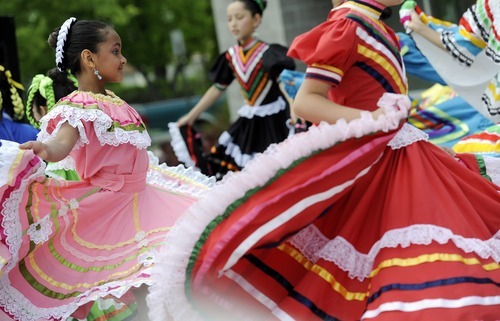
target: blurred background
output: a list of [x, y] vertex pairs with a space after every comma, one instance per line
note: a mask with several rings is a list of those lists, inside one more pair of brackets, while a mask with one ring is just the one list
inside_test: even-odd
[[[173, 166], [177, 163], [170, 149], [167, 124], [186, 114], [211, 84], [207, 78], [207, 72], [216, 56], [235, 43], [226, 26], [226, 7], [232, 0], [170, 0], [166, 1], [150, 0], [94, 0], [78, 1], [56, 0], [0, 0], [0, 64], [11, 70], [13, 77], [28, 88], [33, 76], [39, 73], [44, 73], [55, 66], [54, 52], [47, 43], [49, 33], [72, 15], [80, 20], [87, 19], [103, 20], [114, 25], [122, 39], [124, 56], [128, 59], [125, 80], [119, 84], [111, 84], [109, 88], [138, 110], [143, 117], [153, 140], [153, 149], [162, 160]], [[264, 13], [263, 22], [258, 31], [258, 37], [268, 42], [289, 45], [295, 37], [325, 20], [331, 8], [331, 0], [268, 0], [268, 7]], [[238, 86], [233, 84], [221, 100], [201, 117], [208, 139], [215, 139], [236, 116], [235, 112], [243, 103]], [[476, 0], [418, 0], [419, 5], [429, 14], [446, 21], [457, 22], [461, 14]], [[397, 31], [404, 31], [399, 23], [398, 8], [393, 8], [393, 15], [387, 22]], [[429, 87], [427, 83], [409, 77], [410, 88], [414, 90]], [[298, 69], [302, 71], [305, 67], [298, 62]]]

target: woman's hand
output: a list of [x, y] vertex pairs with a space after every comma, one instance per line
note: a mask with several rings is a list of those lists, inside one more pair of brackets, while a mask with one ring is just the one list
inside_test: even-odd
[[424, 29], [428, 27], [421, 21], [421, 20], [419, 16], [414, 9], [410, 12], [411, 18], [408, 22], [406, 26], [413, 31], [418, 33], [421, 34]]

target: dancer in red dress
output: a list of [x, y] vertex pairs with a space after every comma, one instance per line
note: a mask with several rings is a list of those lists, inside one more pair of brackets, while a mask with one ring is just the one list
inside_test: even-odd
[[319, 125], [269, 148], [242, 171], [230, 177], [208, 192], [207, 197], [194, 204], [167, 237], [167, 246], [153, 272], [158, 281], [151, 289], [149, 299], [152, 321], [163, 320], [165, 313], [171, 313], [175, 320], [198, 320], [203, 318], [221, 320], [414, 320], [496, 320], [500, 305], [500, 188], [473, 171], [466, 170], [458, 161], [430, 142], [426, 134], [406, 123], [409, 107], [405, 71], [396, 34], [379, 18], [385, 7], [400, 4], [401, 0], [358, 0], [344, 2], [332, 11], [327, 21], [295, 39], [288, 54], [308, 64], [305, 79], [296, 96], [292, 108], [297, 115]]

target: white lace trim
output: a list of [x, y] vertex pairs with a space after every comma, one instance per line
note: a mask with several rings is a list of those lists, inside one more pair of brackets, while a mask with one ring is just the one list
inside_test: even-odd
[[[258, 106], [252, 106], [246, 105], [240, 108], [238, 112], [240, 116], [251, 119], [255, 116], [264, 117], [275, 114], [286, 108], [286, 102], [280, 97], [274, 102], [269, 104]], [[233, 143], [233, 138], [226, 130], [219, 136], [218, 143], [226, 148], [225, 154], [231, 156], [236, 164], [240, 167], [245, 167], [247, 163], [255, 157], [256, 153], [249, 154], [243, 153], [238, 145]], [[293, 129], [290, 129], [289, 138], [293, 133]]]
[[[61, 306], [53, 308], [42, 308], [29, 301], [19, 292], [11, 286], [9, 278], [0, 278], [0, 305], [9, 313], [15, 316], [15, 320], [30, 321], [37, 321], [41, 319], [66, 319], [80, 306], [110, 294], [119, 298], [131, 288], [140, 286], [144, 284], [151, 285], [152, 281], [149, 277], [151, 268], [149, 263], [154, 262], [155, 253], [143, 258], [145, 269], [141, 270], [141, 276], [133, 280], [110, 282], [104, 285], [92, 288], [78, 296], [77, 301]], [[1, 214], [3, 215], [2, 226], [5, 231], [6, 237], [5, 241], [13, 258], [7, 264], [5, 270], [6, 275], [17, 263], [19, 259], [19, 250], [22, 243], [22, 228], [19, 219], [19, 204], [29, 183], [38, 178], [43, 178], [45, 171], [45, 163], [41, 162], [37, 171], [22, 181], [20, 187], [11, 194], [4, 202]], [[84, 259], [98, 260], [109, 259], [109, 257], [86, 257], [68, 246], [64, 239], [67, 229], [62, 232], [61, 244], [64, 248], [77, 257]], [[49, 235], [49, 224], [45, 224], [43, 231], [37, 234], [37, 228], [32, 228], [35, 235], [28, 233], [34, 242], [43, 242], [47, 240], [46, 236]], [[77, 199], [71, 199], [68, 203], [60, 208], [58, 215], [64, 217], [70, 209], [77, 209], [79, 205]], [[42, 221], [50, 219], [48, 215]], [[31, 224], [33, 226], [41, 222]], [[119, 256], [118, 252], [115, 257]]]
[[486, 174], [491, 178], [492, 182], [499, 186], [500, 186], [500, 158], [496, 157], [487, 156], [483, 156], [483, 159], [485, 164], [486, 170]]
[[[136, 130], [132, 131], [126, 131], [120, 128], [116, 128], [109, 133], [108, 130], [112, 125], [113, 121], [107, 114], [100, 110], [96, 109], [81, 109], [65, 105], [59, 105], [53, 109], [45, 116], [41, 119], [41, 130], [38, 135], [38, 139], [43, 142], [47, 142], [53, 140], [65, 121], [73, 127], [78, 129], [80, 137], [74, 148], [77, 149], [89, 143], [88, 137], [86, 135], [83, 122], [93, 122], [93, 127], [97, 137], [101, 145], [108, 145], [117, 146], [121, 144], [129, 143], [139, 149], [145, 149], [152, 143], [149, 135], [145, 129], [142, 133]], [[60, 116], [61, 119], [52, 133], [50, 135], [47, 131], [48, 122]]]
[[191, 158], [188, 149], [185, 142], [182, 137], [182, 135], [178, 126], [176, 122], [169, 122], [168, 125], [169, 131], [171, 138], [171, 145], [176, 156], [179, 161], [183, 163], [188, 167], [194, 167], [195, 165], [194, 161]]
[[11, 180], [9, 168], [10, 168], [18, 156], [19, 152], [19, 144], [15, 142], [3, 140], [0, 140], [1, 155], [0, 160], [0, 187], [11, 183]]
[[158, 256], [158, 251], [156, 250], [150, 250], [150, 251], [140, 254], [137, 259], [139, 263], [146, 267], [152, 266], [153, 264], [157, 262]]
[[58, 162], [53, 163], [53, 162], [48, 163], [47, 166], [46, 171], [63, 170], [69, 171], [71, 170], [75, 170], [76, 168], [75, 160], [70, 156], [68, 156], [62, 160]]
[[112, 295], [118, 298], [122, 296], [133, 287], [138, 287], [144, 284], [150, 286], [153, 282], [150, 276], [151, 266], [141, 269], [141, 276], [136, 279], [127, 281], [108, 282], [104, 285], [96, 287], [81, 294], [76, 302], [53, 308], [44, 308], [38, 307], [28, 300], [12, 287], [8, 278], [4, 278], [0, 279], [0, 305], [9, 313], [15, 316], [15, 320], [26, 321], [37, 321], [43, 319], [57, 319], [66, 320], [78, 307], [90, 302], [96, 301], [101, 298]]
[[49, 238], [53, 231], [52, 229], [53, 223], [52, 225], [50, 214], [46, 214], [42, 219], [30, 225], [26, 233], [35, 244], [42, 244], [50, 239]]
[[[92, 288], [79, 296], [76, 301], [59, 307], [49, 308], [42, 308], [37, 306], [12, 287], [8, 278], [0, 278], [0, 305], [9, 313], [15, 316], [15, 320], [30, 321], [45, 319], [66, 319], [80, 306], [88, 302], [96, 300], [109, 294], [120, 297], [133, 287], [138, 287], [144, 284], [151, 285], [153, 281], [149, 276], [151, 269], [151, 264], [155, 262], [156, 252], [147, 254], [137, 259], [146, 267], [141, 272], [141, 276], [132, 280], [111, 282], [101, 286]], [[12, 256], [5, 268], [5, 275], [15, 266], [19, 259], [19, 250], [22, 243], [22, 228], [18, 219], [19, 215], [19, 204], [29, 183], [38, 178], [43, 179], [45, 171], [45, 163], [41, 162], [36, 172], [22, 180], [19, 188], [13, 192], [4, 202], [1, 214], [3, 218], [2, 223], [6, 236], [5, 241]], [[178, 168], [170, 169], [170, 171], [189, 178], [199, 186], [199, 191], [195, 187], [187, 188], [184, 192], [198, 195], [210, 186], [214, 184], [215, 180], [208, 178], [201, 174], [187, 169], [182, 170]], [[51, 217], [47, 216], [39, 222], [32, 224], [31, 230], [28, 234], [32, 240], [38, 243], [45, 242], [52, 231], [51, 225], [46, 222]], [[4, 143], [2, 142], [1, 151], [2, 155], [0, 159], [3, 164], [10, 167], [11, 163], [7, 164], [5, 155], [18, 155], [18, 144]], [[70, 209], [77, 209], [79, 205], [77, 199], [72, 199], [66, 204], [61, 206], [58, 215], [64, 218]], [[64, 240], [64, 234], [68, 231], [62, 231], [61, 243], [66, 250], [78, 257], [84, 259], [90, 259], [68, 247]], [[138, 244], [138, 248], [146, 245], [142, 240]], [[105, 259], [100, 257], [91, 257], [92, 260]], [[166, 164], [161, 164], [159, 168], [165, 168]], [[141, 239], [141, 234], [137, 233], [136, 237]], [[153, 157], [153, 163], [159, 161]], [[41, 229], [34, 225], [40, 225]], [[1, 169], [0, 173], [5, 172]]]
[[45, 170], [45, 163], [40, 161], [40, 164], [36, 171], [22, 180], [19, 188], [11, 193], [9, 198], [6, 199], [2, 205], [1, 215], [4, 217], [1, 223], [4, 230], [5, 238], [5, 242], [7, 245], [12, 256], [11, 260], [6, 264], [5, 271], [6, 274], [18, 263], [18, 253], [22, 242], [23, 232], [19, 219], [19, 205], [21, 201], [28, 183], [29, 183], [39, 177], [43, 178]]
[[220, 145], [225, 146], [225, 154], [231, 156], [236, 164], [240, 167], [244, 167], [249, 161], [253, 159], [256, 153], [250, 154], [243, 153], [238, 145], [233, 143], [233, 138], [226, 130], [219, 136], [218, 142]]
[[400, 129], [396, 135], [388, 144], [393, 150], [399, 149], [410, 145], [415, 142], [420, 141], [428, 141], [429, 135], [421, 130], [407, 123], [405, 123], [401, 129]]
[[[148, 151], [149, 161], [150, 167], [147, 173], [147, 184], [154, 185], [179, 193], [199, 198], [216, 183], [215, 177], [210, 177], [203, 174], [190, 167], [185, 167], [184, 165], [170, 166], [164, 163], [160, 164], [158, 158], [150, 151]], [[163, 175], [165, 174], [175, 179], [168, 179]]]
[[184, 215], [179, 218], [174, 226], [166, 236], [164, 245], [161, 249], [158, 263], [154, 265], [152, 275], [156, 282], [150, 287], [147, 301], [150, 308], [149, 317], [151, 321], [163, 321], [169, 319], [171, 314], [174, 321], [181, 321], [188, 320], [193, 321], [202, 319], [185, 294], [186, 269], [194, 246], [208, 224], [228, 207], [232, 202], [244, 196], [246, 192], [264, 184], [280, 170], [288, 167], [295, 161], [307, 156], [316, 151], [326, 149], [340, 142], [356, 137], [358, 138], [379, 131], [387, 131], [396, 129], [402, 120], [407, 118], [410, 105], [408, 97], [403, 95], [385, 94], [378, 103], [378, 107], [385, 109], [385, 114], [374, 120], [369, 113], [362, 113], [362, 117], [348, 122], [340, 119], [334, 126], [324, 123], [311, 127], [308, 131], [292, 136], [280, 144], [273, 144], [264, 152], [259, 154], [238, 173], [229, 172], [202, 198], [191, 206]]
[[348, 272], [350, 278], [356, 278], [361, 281], [368, 277], [373, 269], [373, 263], [378, 254], [383, 248], [408, 247], [413, 244], [424, 245], [428, 245], [433, 242], [444, 244], [451, 241], [459, 248], [468, 253], [473, 252], [484, 259], [492, 257], [496, 262], [500, 261], [500, 240], [494, 238], [484, 241], [474, 238], [468, 238], [455, 234], [449, 229], [433, 225], [420, 224], [398, 229], [387, 231], [372, 247], [368, 253], [362, 253], [356, 250], [356, 248], [344, 238], [339, 236], [331, 240], [325, 237], [315, 226], [311, 225], [301, 231], [288, 241], [296, 248], [309, 260], [314, 263], [320, 258], [334, 263], [341, 269]]
[[285, 101], [282, 97], [278, 97], [276, 101], [268, 104], [257, 106], [243, 105], [238, 111], [239, 116], [246, 118], [251, 119], [256, 116], [259, 117], [264, 117], [276, 114], [285, 109], [287, 105]]

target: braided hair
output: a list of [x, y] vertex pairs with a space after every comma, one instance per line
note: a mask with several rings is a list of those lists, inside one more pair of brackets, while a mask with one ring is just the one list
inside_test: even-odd
[[0, 65], [0, 111], [4, 111], [15, 120], [22, 120], [24, 116], [24, 105], [19, 93], [19, 91], [24, 90], [24, 87], [19, 83], [13, 80], [11, 72], [4, 67], [5, 66]]
[[47, 75], [39, 74], [35, 75], [29, 88], [27, 93], [28, 95], [26, 106], [26, 115], [30, 123], [36, 128], [40, 128], [41, 122], [35, 119], [34, 112], [36, 110], [38, 114], [42, 114], [41, 110], [41, 106], [46, 106], [46, 112], [50, 111], [58, 100], [66, 96], [78, 88], [76, 78], [70, 74], [66, 75], [62, 73], [56, 68], [47, 71]]
[[96, 20], [78, 20], [73, 17], [66, 20], [61, 27], [56, 28], [49, 36], [48, 41], [49, 45], [56, 50], [56, 66], [59, 71], [65, 73], [69, 72], [76, 76], [81, 72], [80, 62], [80, 55], [83, 50], [87, 49], [93, 52], [97, 52], [99, 44], [106, 41], [107, 33], [115, 28], [104, 22]]

